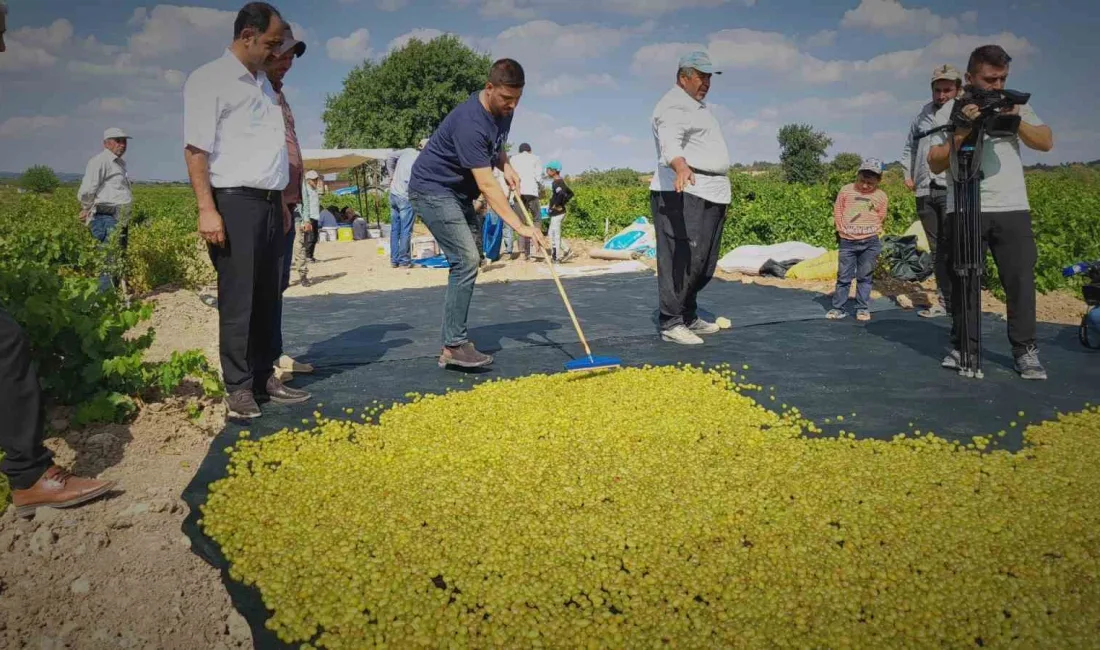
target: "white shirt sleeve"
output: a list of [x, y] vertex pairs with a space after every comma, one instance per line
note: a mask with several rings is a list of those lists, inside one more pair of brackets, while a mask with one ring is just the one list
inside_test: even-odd
[[[919, 168], [920, 161], [913, 161], [915, 144], [912, 137], [917, 133], [917, 125], [920, 119], [920, 113], [910, 124], [903, 147], [900, 160], [904, 173], [904, 180], [913, 180], [914, 171]], [[919, 151], [919, 145], [915, 148]]]
[[201, 79], [195, 79], [193, 75], [184, 86], [184, 136], [185, 144], [209, 153], [213, 152], [216, 138], [218, 117], [218, 102], [216, 90]]
[[[948, 124], [953, 109], [954, 99], [945, 103], [936, 113], [934, 117], [932, 126], [935, 128]], [[939, 146], [947, 143], [950, 135], [947, 131], [941, 131], [930, 136], [930, 146]]]
[[104, 170], [101, 161], [101, 156], [97, 155], [88, 162], [85, 173], [78, 191], [77, 198], [83, 208], [92, 208], [104, 177]]
[[1037, 115], [1030, 104], [1025, 104], [1020, 107], [1019, 115], [1021, 116], [1021, 121], [1033, 126], [1044, 126], [1045, 124]]
[[688, 117], [686, 112], [683, 108], [676, 106], [671, 106], [655, 116], [653, 121], [660, 151], [660, 163], [665, 166], [671, 166], [671, 161], [679, 157], [685, 157], [683, 146], [684, 134], [688, 128]]

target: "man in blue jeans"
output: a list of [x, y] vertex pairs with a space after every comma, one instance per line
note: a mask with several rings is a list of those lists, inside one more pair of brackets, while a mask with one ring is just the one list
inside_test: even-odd
[[489, 207], [521, 236], [533, 238], [546, 250], [546, 243], [540, 229], [526, 225], [514, 212], [493, 174], [493, 168], [500, 169], [510, 189], [519, 191], [519, 177], [509, 163], [503, 144], [507, 141], [514, 111], [522, 95], [526, 75], [519, 63], [511, 59], [500, 59], [493, 64], [485, 88], [454, 109], [442, 122], [413, 166], [409, 186], [409, 199], [443, 251], [450, 265], [449, 281], [445, 299], [442, 338], [443, 346], [438, 365], [474, 368], [490, 365], [494, 358], [478, 351], [468, 338], [467, 323], [469, 307], [480, 263], [478, 239], [482, 236], [473, 202], [479, 194], [484, 195]]
[[[108, 128], [103, 135], [103, 150], [89, 161], [77, 195], [82, 208], [80, 217], [89, 227], [92, 235], [103, 246], [107, 245], [112, 234], [120, 222], [122, 226], [120, 247], [125, 248], [125, 230], [130, 214], [133, 199], [131, 185], [123, 157], [127, 150], [130, 137], [119, 128]], [[112, 274], [105, 270], [100, 277], [100, 292], [113, 288]]]
[[398, 158], [390, 186], [391, 224], [390, 244], [391, 264], [394, 268], [403, 267], [411, 267], [411, 237], [416, 216], [408, 196], [409, 182], [413, 165], [429, 142], [426, 137], [420, 141], [415, 149], [405, 150]]

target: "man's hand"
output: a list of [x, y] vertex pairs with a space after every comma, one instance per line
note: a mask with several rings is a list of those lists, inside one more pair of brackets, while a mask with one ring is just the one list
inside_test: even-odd
[[505, 165], [503, 172], [504, 179], [511, 190], [512, 189], [518, 196], [520, 193], [520, 186], [521, 182], [517, 172], [509, 165]]
[[674, 188], [676, 192], [683, 192], [688, 185], [695, 185], [695, 177], [694, 173], [688, 165], [683, 157], [679, 157], [672, 160], [670, 165], [676, 173], [676, 177], [674, 183]]
[[283, 206], [283, 215], [284, 235], [289, 234], [293, 226], [293, 220], [289, 206], [284, 203]]
[[908, 190], [912, 191], [916, 190], [915, 189], [915, 183], [913, 179], [907, 179], [903, 182]]
[[305, 233], [312, 232], [313, 228], [311, 219], [303, 219], [303, 223], [301, 229], [301, 231]]
[[[979, 107], [974, 104], [968, 104], [961, 109], [961, 114], [972, 122], [978, 118], [981, 112]], [[971, 134], [972, 129], [968, 127], [959, 127], [954, 133], [956, 144], [960, 144], [964, 140]]]
[[84, 225], [88, 225], [90, 222], [92, 217], [92, 213], [90, 209], [85, 208], [80, 211], [79, 216]]
[[225, 235], [223, 219], [216, 209], [210, 209], [206, 210], [200, 210], [199, 217], [198, 228], [200, 236], [209, 244], [220, 247], [224, 246], [225, 242]]
[[537, 242], [540, 248], [546, 251], [550, 251], [550, 245], [539, 227], [535, 226], [528, 226], [526, 225], [518, 231], [519, 236], [532, 239]]

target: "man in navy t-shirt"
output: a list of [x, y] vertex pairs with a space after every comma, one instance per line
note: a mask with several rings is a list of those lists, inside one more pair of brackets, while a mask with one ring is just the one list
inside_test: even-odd
[[414, 163], [409, 184], [409, 199], [443, 251], [450, 265], [449, 281], [445, 299], [440, 366], [483, 367], [492, 363], [492, 357], [478, 351], [468, 339], [467, 325], [468, 313], [480, 262], [477, 240], [481, 235], [473, 203], [479, 195], [484, 195], [491, 209], [521, 236], [534, 238], [543, 248], [547, 247], [541, 230], [527, 225], [514, 211], [493, 174], [493, 168], [501, 169], [509, 187], [518, 192], [519, 177], [509, 163], [505, 148], [513, 113], [522, 95], [525, 78], [521, 65], [512, 59], [501, 59], [493, 64], [485, 88], [451, 111], [432, 135], [428, 145]]

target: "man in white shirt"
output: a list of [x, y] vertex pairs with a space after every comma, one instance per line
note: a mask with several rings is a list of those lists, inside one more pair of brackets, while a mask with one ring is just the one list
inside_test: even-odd
[[[512, 165], [521, 180], [519, 189], [520, 199], [526, 207], [536, 226], [541, 227], [540, 217], [541, 209], [539, 198], [541, 187], [540, 181], [544, 170], [541, 160], [537, 155], [533, 154], [531, 146], [527, 143], [522, 143], [519, 148], [519, 153], [511, 159]], [[520, 237], [520, 247], [525, 259], [530, 257], [531, 251], [529, 238]]]
[[[81, 205], [81, 218], [89, 227], [94, 238], [102, 245], [106, 245], [118, 224], [122, 223], [122, 238], [121, 245], [125, 248], [125, 232], [133, 200], [131, 184], [123, 157], [127, 150], [130, 137], [119, 128], [108, 128], [103, 135], [103, 150], [89, 160], [78, 194], [78, 199]], [[100, 275], [100, 291], [108, 291], [112, 285], [111, 273], [105, 272]]]
[[[982, 247], [991, 249], [1007, 298], [1007, 328], [1017, 371], [1023, 379], [1044, 380], [1048, 375], [1039, 360], [1036, 344], [1036, 294], [1034, 274], [1037, 253], [1023, 168], [1019, 151], [1021, 142], [1032, 149], [1045, 152], [1053, 148], [1052, 130], [1040, 120], [1029, 104], [1000, 112], [1021, 117], [1017, 134], [994, 137], [986, 134], [981, 145], [980, 215]], [[969, 59], [966, 76], [967, 84], [982, 90], [1004, 90], [1012, 58], [998, 45], [985, 45], [974, 50]], [[948, 192], [946, 202], [950, 223], [956, 218], [952, 161], [958, 148], [970, 137], [972, 130], [960, 128], [952, 133], [942, 132], [934, 135], [928, 159], [931, 173], [946, 172]], [[960, 368], [960, 350], [962, 337], [967, 335], [976, 350], [978, 321], [966, 332], [962, 332], [963, 298], [960, 291], [953, 291], [952, 349], [942, 363], [945, 368], [956, 369]], [[980, 113], [978, 106], [967, 103], [966, 95], [944, 104], [935, 117], [934, 127], [949, 124], [956, 101], [963, 102], [962, 114], [973, 121]]]
[[658, 158], [657, 172], [651, 183], [651, 210], [657, 241], [658, 284], [660, 313], [659, 326], [663, 340], [688, 345], [703, 344], [699, 335], [719, 332], [718, 326], [699, 317], [697, 311], [697, 295], [710, 281], [716, 268], [722, 232], [731, 195], [728, 171], [730, 164], [728, 148], [719, 124], [704, 102], [715, 71], [707, 52], [695, 51], [680, 58], [676, 84], [657, 104], [652, 117], [652, 127]]
[[398, 158], [390, 184], [391, 230], [390, 244], [391, 250], [391, 267], [396, 268], [411, 268], [412, 263], [411, 252], [411, 240], [415, 216], [412, 205], [408, 197], [408, 188], [412, 167], [420, 153], [427, 145], [429, 140], [425, 138], [420, 141], [415, 149], [405, 149]]
[[953, 281], [953, 273], [947, 262], [946, 196], [947, 188], [944, 173], [932, 174], [928, 167], [927, 156], [931, 138], [913, 139], [917, 134], [931, 129], [936, 114], [945, 103], [955, 98], [962, 86], [962, 77], [955, 67], [947, 64], [934, 68], [931, 79], [932, 101], [924, 105], [912, 122], [903, 147], [901, 159], [906, 185], [916, 196], [917, 212], [927, 236], [934, 262], [938, 303], [918, 313], [921, 317], [932, 318], [947, 315], [951, 302], [951, 288]]
[[309, 393], [284, 386], [273, 373], [277, 355], [272, 330], [276, 323], [281, 277], [281, 256], [285, 235], [292, 226], [292, 217], [280, 197], [290, 175], [283, 110], [264, 70], [283, 45], [285, 24], [279, 12], [268, 3], [252, 2], [240, 9], [234, 24], [234, 40], [223, 56], [197, 69], [188, 77], [184, 90], [185, 159], [199, 209], [199, 233], [206, 242], [218, 277], [220, 357], [227, 394], [227, 417], [247, 419], [261, 416], [256, 397], [294, 405], [309, 400]]

